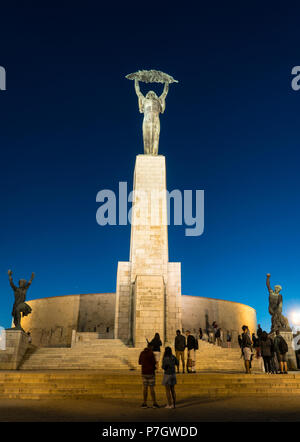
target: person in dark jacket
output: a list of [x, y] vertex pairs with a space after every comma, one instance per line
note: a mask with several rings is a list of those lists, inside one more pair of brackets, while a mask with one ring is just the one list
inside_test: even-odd
[[280, 367], [280, 374], [288, 374], [287, 361], [288, 344], [286, 342], [284, 338], [280, 335], [280, 331], [276, 329], [276, 335], [274, 341], [274, 349], [276, 353], [278, 362]]
[[260, 325], [261, 324], [258, 324], [257, 333], [256, 333], [259, 340], [261, 338], [263, 331]]
[[152, 348], [156, 361], [156, 367], [157, 371], [159, 367], [160, 355], [161, 355], [160, 350], [162, 344], [159, 333], [155, 333], [155, 335], [153, 339], [152, 339], [150, 343], [149, 343], [147, 339], [147, 342]]
[[153, 401], [153, 408], [160, 408], [156, 401], [155, 391], [154, 386], [155, 388], [155, 377], [156, 361], [150, 344], [148, 344], [148, 347], [144, 349], [141, 353], [139, 357], [139, 365], [141, 365], [142, 378], [143, 382], [143, 397], [144, 401], [141, 407], [144, 408], [148, 408], [147, 403], [148, 387], [150, 387], [151, 396]]
[[243, 354], [246, 373], [249, 374], [251, 373], [250, 364], [252, 353], [252, 343], [251, 339], [249, 335], [249, 330], [248, 328], [245, 324], [242, 328], [243, 332], [241, 338], [241, 344], [242, 354]]
[[[170, 347], [166, 347], [162, 362], [162, 369], [164, 370], [164, 374], [162, 382], [166, 389], [167, 403], [166, 408], [175, 408], [176, 404], [175, 386], [177, 382], [176, 377], [175, 366], [179, 367], [179, 362], [177, 358], [173, 355]], [[172, 401], [171, 399], [172, 396]]]
[[[185, 336], [182, 335], [179, 329], [176, 332], [175, 343], [174, 348], [175, 346], [175, 351], [176, 357], [179, 363], [181, 358], [183, 369], [183, 373], [185, 373], [185, 358], [184, 354], [186, 346], [186, 341]], [[179, 365], [178, 363], [177, 369], [177, 373], [179, 373]]]
[[186, 331], [187, 341], [187, 345], [186, 345], [188, 350], [187, 363], [187, 372], [190, 373], [195, 373], [196, 357], [196, 351], [198, 347], [195, 337], [191, 334], [189, 330]]
[[274, 373], [274, 371], [271, 364], [273, 349], [273, 344], [272, 339], [268, 336], [267, 332], [263, 331], [261, 335], [261, 337], [259, 341], [260, 343], [261, 354], [263, 358], [264, 361], [265, 371], [267, 374]]

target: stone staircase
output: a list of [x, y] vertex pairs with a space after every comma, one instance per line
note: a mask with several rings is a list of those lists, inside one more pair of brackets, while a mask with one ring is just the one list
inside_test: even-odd
[[[95, 370], [62, 370], [58, 371], [53, 370], [49, 371], [0, 371], [0, 398], [19, 399], [99, 399], [104, 398], [133, 400], [140, 403], [142, 392], [142, 384], [140, 374], [136, 372], [126, 372], [122, 371], [114, 373]], [[299, 373], [285, 375], [247, 374], [197, 373], [195, 374], [178, 374], [176, 390], [178, 400], [199, 397], [211, 398], [241, 396], [245, 397], [254, 396], [260, 397], [300, 395], [300, 377]], [[156, 394], [159, 403], [165, 403], [165, 389], [161, 384], [162, 374], [158, 374], [156, 381]]]
[[[77, 333], [75, 342], [71, 348], [51, 348], [49, 347], [33, 348], [27, 351], [19, 369], [24, 370], [74, 369], [75, 370], [100, 370], [119, 371], [140, 370], [138, 363], [138, 357], [143, 348], [130, 348], [125, 345], [118, 339], [99, 339], [97, 333]], [[244, 372], [244, 367], [243, 361], [240, 357], [241, 352], [238, 348], [229, 349], [216, 346], [199, 340], [199, 349], [196, 353], [196, 371]], [[253, 362], [253, 371], [262, 372], [255, 359]]]

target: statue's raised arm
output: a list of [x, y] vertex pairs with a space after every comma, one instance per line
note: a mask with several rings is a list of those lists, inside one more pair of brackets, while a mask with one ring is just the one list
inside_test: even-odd
[[144, 109], [143, 108], [143, 102], [145, 97], [143, 95], [140, 90], [139, 83], [138, 79], [135, 78], [135, 91], [138, 97], [138, 101], [139, 109], [140, 113], [143, 113]]
[[268, 273], [266, 276], [266, 283], [269, 293], [273, 292], [272, 288], [270, 284], [270, 276], [272, 276]]
[[14, 291], [18, 288], [14, 285], [12, 277], [12, 270], [8, 270], [8, 274], [10, 285]]
[[168, 93], [169, 87], [169, 83], [166, 82], [164, 86], [164, 90], [163, 91], [159, 98], [159, 99], [161, 106], [161, 113], [164, 113], [166, 104], [165, 100]]
[[29, 287], [32, 283], [33, 280], [35, 276], [34, 272], [33, 271], [30, 279], [26, 285], [26, 288], [30, 288]]

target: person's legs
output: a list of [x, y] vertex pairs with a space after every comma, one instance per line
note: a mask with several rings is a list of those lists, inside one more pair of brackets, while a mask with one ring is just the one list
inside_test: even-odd
[[179, 364], [177, 367], [177, 373], [179, 373], [179, 370], [181, 352], [177, 350], [175, 351], [176, 359], [178, 360]]
[[143, 404], [147, 404], [148, 388], [148, 386], [144, 384], [143, 389]]
[[173, 401], [173, 405], [175, 409], [176, 403], [176, 399], [175, 386], [173, 385], [171, 386], [170, 387], [171, 393]]
[[187, 357], [187, 372], [190, 373], [190, 366], [189, 366], [191, 358], [191, 350], [188, 350]]
[[283, 374], [284, 368], [284, 364], [281, 360], [280, 362], [280, 374]]
[[265, 373], [268, 373], [267, 358], [266, 356], [263, 356], [264, 367], [265, 369]]
[[195, 349], [192, 349], [190, 352], [190, 356], [192, 361], [191, 372], [194, 373], [195, 373], [196, 357], [196, 353]]
[[250, 372], [250, 364], [251, 350], [248, 348], [244, 348], [243, 351], [245, 365], [246, 373], [249, 374]]
[[183, 350], [181, 353], [182, 366], [183, 368], [183, 374], [185, 371], [185, 355]]
[[156, 398], [154, 385], [151, 385], [150, 387], [150, 391], [153, 403], [154, 404], [156, 404]]
[[263, 372], [265, 372], [265, 368], [264, 361], [261, 355], [260, 357], [259, 355], [258, 359], [259, 363], [259, 366]]
[[276, 370], [275, 364], [274, 357], [271, 356], [270, 359], [270, 363], [271, 373], [274, 374], [275, 374]]
[[172, 403], [171, 398], [170, 386], [168, 385], [165, 386], [166, 390], [167, 404], [169, 406], [171, 406]]
[[283, 362], [284, 372], [284, 373], [288, 373], [288, 371], [287, 362]]

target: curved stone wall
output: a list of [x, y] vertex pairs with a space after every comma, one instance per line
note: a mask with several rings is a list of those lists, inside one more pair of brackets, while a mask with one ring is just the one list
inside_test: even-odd
[[[22, 319], [22, 326], [26, 332], [31, 331], [33, 345], [40, 346], [71, 346], [72, 331], [85, 332], [98, 332], [101, 339], [114, 338], [115, 303], [116, 297], [115, 293], [99, 293], [97, 294], [88, 294], [57, 296], [27, 301], [32, 309], [32, 314]], [[253, 308], [243, 304], [229, 301], [195, 296], [182, 295], [182, 326], [184, 330], [190, 329], [192, 333], [198, 334], [199, 327], [206, 329], [205, 315], [208, 315], [209, 324], [216, 321], [226, 335], [227, 330], [231, 332], [233, 339], [233, 344], [237, 346], [237, 337], [241, 332], [242, 325], [247, 324], [252, 334], [256, 329], [256, 312]]]
[[182, 295], [182, 326], [184, 330], [189, 330], [193, 333], [197, 334], [200, 326], [204, 332], [206, 328], [206, 320], [205, 316], [208, 315], [208, 320], [211, 325], [213, 321], [216, 321], [218, 325], [223, 331], [223, 335], [225, 339], [227, 331], [231, 332], [233, 339], [233, 344], [237, 345], [237, 336], [242, 333], [241, 326], [246, 325], [249, 327], [251, 334], [256, 331], [257, 324], [256, 319], [256, 310], [247, 305], [235, 302], [218, 299], [195, 296]]
[[25, 331], [31, 333], [33, 344], [39, 346], [51, 346], [56, 347], [71, 346], [72, 330], [80, 332], [98, 332], [101, 338], [113, 338], [114, 326], [115, 302], [115, 293], [101, 293], [99, 294], [92, 294], [70, 295], [51, 297], [33, 300], [26, 302], [32, 307], [32, 313], [28, 316], [22, 318], [22, 326]]

